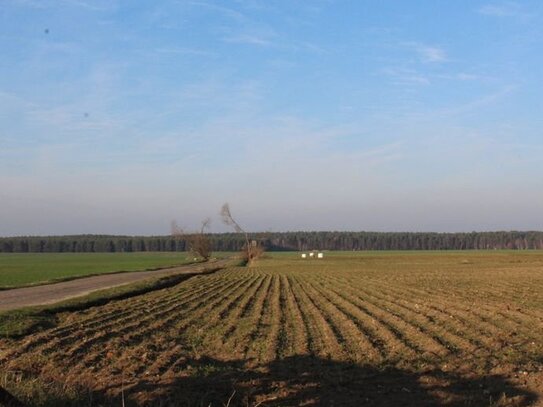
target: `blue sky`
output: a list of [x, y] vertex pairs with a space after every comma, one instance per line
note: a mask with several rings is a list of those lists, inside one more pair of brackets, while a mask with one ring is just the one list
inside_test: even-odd
[[276, 1], [236, 0], [230, 1], [0, 0], [0, 235], [85, 233], [168, 234], [171, 219], [190, 229], [207, 216], [215, 218], [212, 231], [225, 231], [216, 216], [223, 202], [229, 202], [240, 223], [252, 230], [355, 230], [406, 231], [543, 230], [543, 67], [543, 4], [539, 1]]

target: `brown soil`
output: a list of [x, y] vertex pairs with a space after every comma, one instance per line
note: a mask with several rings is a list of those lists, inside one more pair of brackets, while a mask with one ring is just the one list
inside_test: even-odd
[[[126, 406], [432, 406], [543, 406], [543, 298], [531, 287], [543, 288], [543, 270], [515, 270], [502, 274], [500, 284], [493, 285], [494, 271], [462, 274], [463, 269], [440, 273], [415, 267], [404, 273], [384, 267], [374, 274], [367, 265], [342, 269], [343, 262], [331, 263], [330, 269], [257, 265], [250, 268], [226, 268], [217, 273], [199, 275], [172, 287], [82, 311], [60, 315], [57, 327], [16, 340], [0, 340], [0, 369], [8, 389], [33, 405], [56, 406], [96, 405], [121, 406], [123, 396]], [[45, 393], [47, 402], [35, 401]], [[524, 285], [524, 279], [530, 279], [532, 285]]]

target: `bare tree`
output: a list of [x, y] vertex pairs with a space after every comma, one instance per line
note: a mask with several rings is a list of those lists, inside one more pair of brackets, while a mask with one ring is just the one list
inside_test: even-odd
[[228, 225], [233, 227], [236, 232], [244, 235], [245, 240], [245, 244], [242, 249], [243, 256], [248, 263], [250, 263], [254, 260], [260, 257], [264, 251], [263, 247], [255, 240], [250, 241], [248, 233], [245, 231], [233, 217], [230, 210], [229, 204], [225, 203], [222, 207], [220, 213], [224, 224]]
[[186, 243], [191, 253], [202, 258], [207, 261], [211, 257], [212, 251], [212, 247], [209, 235], [205, 232], [209, 227], [211, 220], [207, 218], [201, 222], [201, 229], [197, 232], [192, 232], [188, 233], [179, 227], [175, 221], [172, 222], [171, 229], [172, 236], [177, 239], [184, 240]]

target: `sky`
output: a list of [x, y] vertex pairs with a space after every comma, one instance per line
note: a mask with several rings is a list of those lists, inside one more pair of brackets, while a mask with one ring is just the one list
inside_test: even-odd
[[185, 228], [197, 228], [201, 219], [212, 217], [211, 232], [225, 231], [217, 213], [226, 201], [240, 224], [250, 231], [324, 230], [449, 232], [499, 230], [543, 230], [543, 3], [538, 0], [515, 1], [435, 0], [404, 1], [290, 0], [165, 0], [161, 1], [107, 0], [0, 0], [0, 236], [97, 233], [118, 234], [169, 234], [172, 219]]

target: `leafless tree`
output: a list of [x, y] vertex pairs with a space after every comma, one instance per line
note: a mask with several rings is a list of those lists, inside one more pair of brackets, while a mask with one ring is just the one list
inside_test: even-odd
[[232, 226], [236, 232], [244, 235], [245, 240], [245, 244], [242, 249], [242, 253], [246, 261], [250, 263], [254, 260], [260, 257], [264, 251], [264, 248], [255, 240], [250, 241], [248, 233], [245, 231], [233, 217], [230, 210], [229, 204], [225, 203], [222, 207], [220, 213], [223, 223], [229, 226]]
[[212, 245], [209, 236], [206, 232], [211, 222], [208, 217], [201, 222], [201, 229], [197, 232], [192, 232], [186, 233], [183, 229], [179, 227], [175, 221], [172, 222], [171, 229], [172, 236], [177, 239], [184, 240], [186, 243], [191, 253], [202, 258], [207, 261], [211, 257], [212, 251]]

